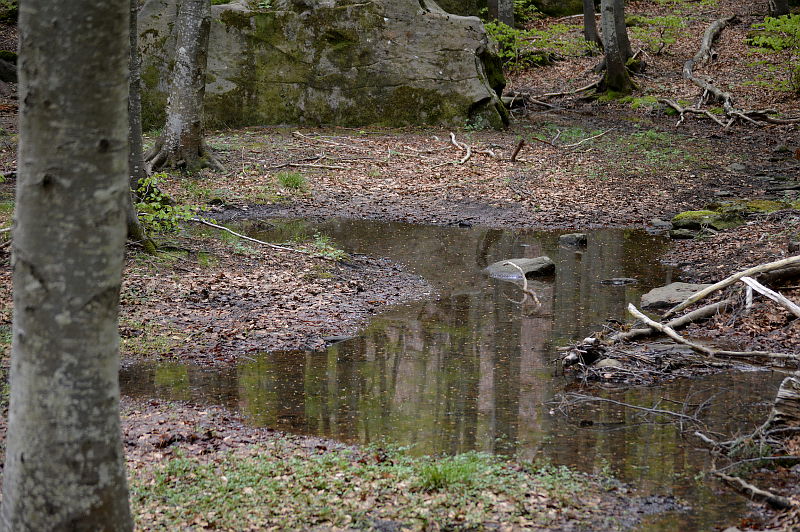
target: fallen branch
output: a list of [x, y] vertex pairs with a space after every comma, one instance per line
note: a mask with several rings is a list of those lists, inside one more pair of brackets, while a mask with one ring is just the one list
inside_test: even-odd
[[761, 357], [788, 360], [800, 360], [800, 355], [791, 354], [756, 351], [741, 352], [737, 351], [719, 350], [695, 343], [682, 337], [671, 328], [663, 324], [657, 322], [649, 318], [640, 311], [631, 303], [628, 306], [628, 310], [633, 316], [642, 321], [650, 327], [656, 329], [665, 334], [677, 342], [688, 346], [694, 351], [709, 357], [748, 358]]
[[684, 420], [688, 420], [694, 423], [701, 424], [701, 423], [696, 417], [681, 413], [668, 410], [644, 407], [611, 399], [574, 393], [570, 393], [566, 396], [577, 399], [581, 402], [606, 402], [627, 408], [646, 412], [657, 415], [666, 415], [676, 417]]
[[773, 300], [786, 308], [797, 317], [800, 318], [800, 307], [784, 296], [766, 287], [754, 279], [746, 276], [739, 279], [750, 288]]
[[716, 471], [713, 474], [735, 488], [747, 494], [751, 499], [763, 501], [779, 509], [789, 509], [796, 508], [798, 505], [788, 498], [774, 494], [768, 491], [757, 487], [737, 477], [730, 476], [720, 472]]
[[680, 125], [684, 122], [686, 113], [692, 113], [706, 116], [714, 121], [720, 126], [725, 127], [726, 123], [721, 120], [709, 111], [692, 106], [684, 108], [674, 101], [669, 99], [660, 99], [659, 102], [664, 103], [679, 113], [679, 119], [676, 125], [676, 127]]
[[5, 232], [10, 232], [12, 229], [12, 227], [11, 226], [4, 228], [0, 228], [0, 234], [7, 233]]
[[242, 239], [263, 245], [274, 249], [293, 252], [308, 255], [312, 255], [312, 253], [302, 250], [287, 247], [269, 243], [250, 237], [234, 231], [226, 227], [198, 218], [191, 218], [189, 221], [209, 226], [229, 233]]
[[604, 131], [599, 134], [589, 137], [575, 143], [570, 144], [561, 146], [561, 147], [566, 148], [573, 148], [578, 146], [588, 141], [602, 137], [614, 129], [613, 128], [608, 130]]
[[523, 305], [527, 300], [528, 296], [532, 297], [537, 307], [541, 305], [540, 301], [537, 295], [533, 291], [528, 288], [527, 278], [524, 271], [516, 264], [510, 261], [508, 261], [503, 264], [505, 265], [509, 265], [517, 269], [520, 273], [522, 277], [523, 282], [523, 286], [521, 288], [524, 294], [525, 294], [523, 299], [517, 304]]
[[735, 283], [743, 277], [748, 276], [764, 272], [768, 272], [795, 265], [800, 264], [800, 256], [795, 256], [756, 266], [732, 275], [725, 279], [692, 295], [683, 302], [670, 309], [662, 315], [666, 318], [702, 299], [712, 293]]
[[[734, 303], [736, 301], [732, 298], [707, 305], [672, 320], [664, 325], [674, 330], [682, 328], [694, 322], [709, 318], [715, 315], [724, 308]], [[609, 340], [613, 343], [628, 341], [643, 337], [650, 336], [660, 331], [656, 329], [648, 327], [648, 328], [633, 329], [613, 335]]]
[[458, 164], [463, 164], [469, 160], [472, 154], [472, 148], [467, 144], [462, 144], [457, 141], [454, 133], [450, 131], [450, 138], [453, 145], [457, 147], [466, 151], [465, 156], [460, 160], [459, 160]]

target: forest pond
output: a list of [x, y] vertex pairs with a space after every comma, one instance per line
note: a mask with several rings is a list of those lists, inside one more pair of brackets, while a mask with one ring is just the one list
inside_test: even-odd
[[[431, 282], [438, 292], [435, 298], [392, 308], [374, 317], [357, 338], [335, 344], [322, 352], [274, 352], [256, 356], [227, 371], [173, 363], [139, 364], [125, 368], [121, 375], [123, 394], [222, 405], [238, 410], [254, 424], [357, 443], [388, 442], [410, 446], [417, 453], [454, 453], [477, 450], [529, 459], [542, 458], [588, 471], [609, 470], [646, 493], [673, 495], [692, 507], [687, 511], [651, 517], [642, 530], [692, 530], [713, 528], [743, 513], [743, 500], [696, 475], [710, 464], [708, 454], [691, 438], [684, 439], [674, 424], [649, 422], [636, 413], [599, 403], [567, 418], [553, 402], [565, 388], [577, 389], [580, 385], [557, 369], [558, 347], [578, 340], [607, 324], [608, 319], [625, 320], [625, 305], [638, 302], [642, 292], [672, 281], [672, 271], [656, 260], [669, 241], [637, 230], [607, 229], [588, 231], [588, 245], [582, 249], [558, 247], [558, 232], [427, 226], [352, 220], [313, 223], [300, 220], [271, 220], [275, 229], [251, 235], [272, 242], [286, 242], [299, 235], [324, 234], [348, 252], [389, 258]], [[622, 401], [649, 406], [660, 400], [699, 403], [713, 396], [704, 417], [711, 430], [728, 433], [747, 430], [764, 418], [781, 377], [765, 372], [736, 373], [679, 381], [663, 386], [602, 393]], [[548, 255], [557, 263], [555, 276], [529, 283], [543, 304], [534, 311], [518, 306], [522, 291], [510, 282], [488, 279], [481, 269], [500, 259]], [[636, 278], [638, 283], [619, 286], [600, 283], [608, 278]]]

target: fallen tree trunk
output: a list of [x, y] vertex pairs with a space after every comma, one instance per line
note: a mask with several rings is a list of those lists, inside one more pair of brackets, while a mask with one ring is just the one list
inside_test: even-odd
[[[707, 305], [672, 320], [664, 325], [674, 330], [680, 329], [687, 326], [692, 323], [712, 317], [728, 306], [733, 304], [736, 301], [732, 298]], [[614, 343], [628, 341], [657, 334], [662, 331], [651, 327], [645, 328], [633, 329], [613, 335], [609, 340]]]

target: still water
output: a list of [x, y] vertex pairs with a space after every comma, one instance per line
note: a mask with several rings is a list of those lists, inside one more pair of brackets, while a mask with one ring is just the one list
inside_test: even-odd
[[[277, 220], [269, 231], [241, 228], [266, 241], [283, 242], [317, 233], [326, 235], [348, 252], [388, 257], [428, 280], [438, 291], [435, 299], [395, 307], [375, 317], [357, 338], [331, 346], [324, 352], [268, 352], [223, 371], [172, 363], [135, 365], [124, 370], [121, 378], [124, 394], [223, 405], [239, 410], [252, 424], [357, 443], [388, 442], [411, 446], [417, 453], [454, 453], [477, 450], [529, 459], [544, 458], [591, 472], [606, 468], [646, 493], [676, 496], [693, 506], [690, 511], [649, 518], [643, 530], [706, 530], [726, 523], [744, 508], [743, 501], [696, 476], [709, 465], [708, 455], [693, 439], [685, 439], [673, 424], [644, 419], [640, 414], [599, 403], [564, 417], [553, 402], [565, 388], [577, 389], [577, 383], [557, 370], [558, 347], [579, 340], [612, 320], [624, 320], [627, 302], [638, 303], [641, 293], [672, 281], [672, 272], [656, 260], [669, 243], [664, 239], [633, 230], [607, 229], [588, 232], [588, 246], [579, 250], [559, 247], [557, 232], [503, 231], [485, 228], [451, 228], [352, 220], [336, 220], [314, 224], [301, 220]], [[602, 393], [621, 401], [652, 407], [657, 401], [699, 403], [714, 396], [703, 417], [712, 430], [727, 433], [746, 430], [763, 419], [781, 376], [759, 373], [730, 373], [703, 379], [683, 380], [664, 386]], [[486, 278], [481, 269], [500, 259], [548, 255], [557, 263], [554, 277], [529, 282], [542, 304], [536, 309], [517, 305], [521, 292], [515, 284]], [[606, 278], [633, 277], [639, 283], [620, 286], [601, 284]]]

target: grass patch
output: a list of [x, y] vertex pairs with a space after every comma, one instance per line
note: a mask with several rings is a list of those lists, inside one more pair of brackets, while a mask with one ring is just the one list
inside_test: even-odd
[[153, 529], [176, 529], [192, 526], [241, 530], [272, 526], [284, 529], [306, 529], [320, 527], [371, 528], [380, 520], [415, 529], [470, 529], [493, 523], [523, 527], [547, 526], [566, 513], [576, 522], [588, 524], [593, 517], [576, 501], [596, 497], [599, 489], [585, 476], [566, 469], [545, 465], [520, 464], [485, 454], [471, 453], [445, 458], [413, 457], [401, 450], [370, 449], [363, 452], [346, 449], [311, 455], [283, 450], [279, 439], [272, 447], [259, 446], [209, 459], [179, 456], [157, 464], [150, 471], [134, 470], [131, 477], [132, 499], [137, 522]]
[[298, 172], [284, 171], [276, 174], [275, 177], [280, 186], [286, 189], [299, 192], [304, 191], [307, 187], [307, 181], [305, 177], [302, 173]]

